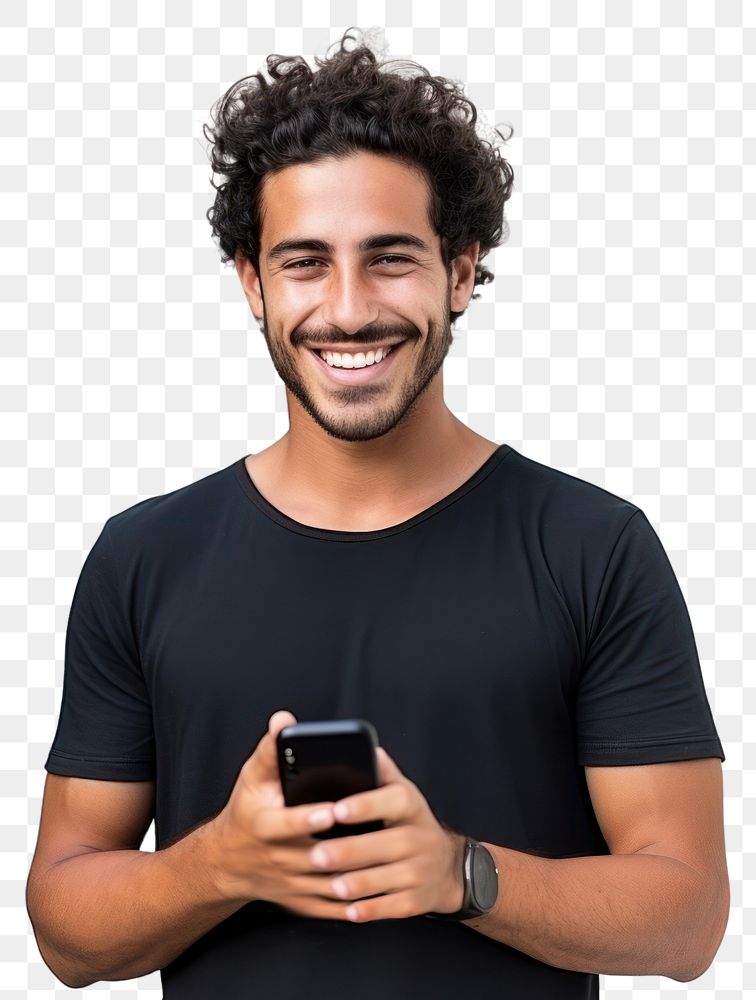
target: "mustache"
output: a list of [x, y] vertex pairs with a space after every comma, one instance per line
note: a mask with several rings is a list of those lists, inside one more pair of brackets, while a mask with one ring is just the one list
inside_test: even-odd
[[336, 341], [353, 344], [357, 347], [395, 339], [417, 339], [420, 333], [412, 323], [391, 324], [374, 322], [367, 325], [357, 332], [351, 334], [347, 334], [337, 326], [325, 326], [314, 328], [299, 326], [292, 334], [292, 342], [298, 347], [304, 342], [315, 347], [321, 345], [328, 345]]

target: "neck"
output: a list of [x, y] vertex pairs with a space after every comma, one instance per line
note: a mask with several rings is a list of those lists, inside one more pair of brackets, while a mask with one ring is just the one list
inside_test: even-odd
[[326, 434], [294, 400], [289, 400], [290, 430], [263, 453], [254, 457], [271, 490], [285, 495], [304, 520], [339, 523], [346, 529], [359, 523], [391, 523], [437, 501], [460, 485], [478, 469], [496, 448], [495, 444], [468, 428], [446, 406], [441, 395], [437, 400], [428, 392], [419, 398], [410, 418], [379, 438], [360, 442], [343, 441]]

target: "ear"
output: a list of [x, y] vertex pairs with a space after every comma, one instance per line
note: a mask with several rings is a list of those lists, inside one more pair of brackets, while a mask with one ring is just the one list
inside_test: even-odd
[[452, 262], [451, 289], [451, 296], [450, 311], [455, 312], [464, 312], [468, 305], [475, 286], [475, 271], [481, 242], [476, 240], [463, 250]]
[[241, 251], [237, 251], [234, 260], [235, 267], [251, 310], [258, 322], [262, 320], [264, 308], [259, 277], [252, 263]]

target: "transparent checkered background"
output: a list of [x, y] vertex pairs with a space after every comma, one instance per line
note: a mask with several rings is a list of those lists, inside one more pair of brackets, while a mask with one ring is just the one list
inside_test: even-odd
[[[204, 214], [214, 195], [203, 128], [212, 104], [232, 82], [259, 69], [268, 53], [319, 55], [350, 25], [384, 27], [388, 56], [414, 58], [434, 71], [463, 81], [486, 126], [513, 124], [506, 154], [515, 171], [514, 193], [507, 205], [510, 239], [490, 256], [496, 279], [456, 325], [456, 341], [445, 364], [446, 399], [456, 414], [479, 433], [630, 500], [645, 511], [665, 546], [689, 605], [708, 696], [725, 750], [725, 823], [733, 901], [728, 929], [712, 969], [690, 985], [659, 977], [600, 977], [605, 1000], [686, 995], [733, 1000], [756, 988], [756, 965], [744, 959], [756, 942], [756, 754], [753, 668], [756, 633], [744, 619], [756, 596], [754, 347], [756, 15], [753, 4], [685, 2], [598, 3], [400, 0], [260, 2], [18, 0], [0, 5], [0, 199], [2, 526], [2, 918], [0, 998], [71, 996], [41, 961], [25, 908], [25, 884], [37, 835], [46, 760], [61, 704], [65, 631], [71, 598], [84, 558], [107, 518], [146, 497], [173, 490], [267, 446], [287, 430], [285, 394], [232, 267], [222, 266]], [[161, 992], [158, 972], [135, 981], [97, 984], [86, 996], [153, 997]], [[154, 827], [142, 847], [154, 850]]]

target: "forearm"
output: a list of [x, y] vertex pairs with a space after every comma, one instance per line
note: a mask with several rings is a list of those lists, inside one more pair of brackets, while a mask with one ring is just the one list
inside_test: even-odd
[[244, 905], [243, 901], [229, 899], [220, 892], [215, 878], [214, 829], [209, 821], [167, 848], [153, 853], [134, 850], [92, 852], [70, 858], [54, 866], [29, 889], [29, 912], [43, 957], [52, 970], [67, 986], [80, 987], [101, 981], [132, 979], [165, 967], [199, 938]]
[[692, 970], [702, 969], [721, 924], [720, 907], [696, 872], [675, 859], [649, 854], [613, 855], [557, 859], [544, 858], [486, 843], [497, 863], [500, 887], [496, 904], [488, 914], [464, 922], [472, 928], [548, 964], [565, 969], [611, 975], [663, 975], [683, 982], [696, 977]]

